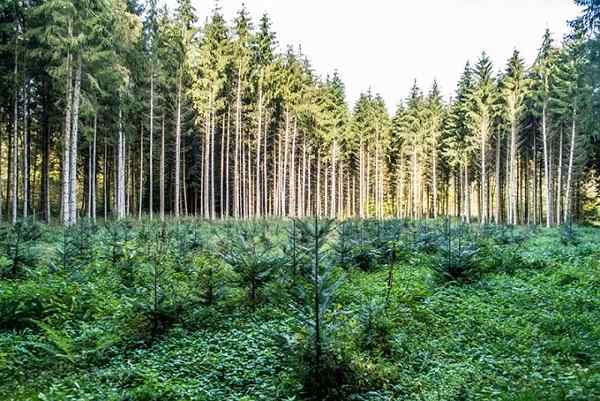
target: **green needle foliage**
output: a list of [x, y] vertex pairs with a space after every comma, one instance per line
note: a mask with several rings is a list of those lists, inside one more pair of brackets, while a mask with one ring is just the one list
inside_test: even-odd
[[475, 281], [479, 276], [481, 272], [478, 257], [480, 249], [476, 244], [468, 240], [463, 225], [453, 228], [449, 220], [447, 220], [444, 235], [444, 241], [440, 243], [438, 254], [433, 258], [432, 268], [439, 281], [447, 283], [466, 283]]
[[344, 278], [334, 272], [334, 264], [327, 248], [327, 242], [334, 228], [334, 220], [330, 219], [320, 220], [316, 217], [309, 220], [297, 220], [296, 224], [303, 237], [309, 239], [303, 245], [303, 251], [307, 255], [306, 284], [302, 289], [303, 301], [301, 305], [297, 305], [302, 324], [301, 329], [302, 336], [306, 339], [301, 352], [301, 360], [304, 372], [304, 392], [309, 399], [321, 400], [334, 399], [339, 396], [340, 380], [344, 381], [344, 371], [338, 364], [338, 357], [335, 352], [335, 348], [332, 342], [335, 329], [335, 322], [330, 315], [332, 303], [336, 292]]
[[3, 256], [3, 264], [0, 268], [0, 277], [11, 279], [22, 278], [25, 274], [27, 269], [32, 269], [35, 265], [40, 251], [37, 247], [39, 241], [42, 235], [42, 227], [37, 223], [31, 220], [24, 219], [18, 221], [12, 225], [5, 225], [0, 228], [0, 243], [2, 244]]
[[266, 227], [261, 224], [250, 223], [239, 226], [228, 233], [228, 237], [221, 240], [219, 252], [223, 259], [237, 274], [237, 280], [240, 285], [246, 288], [248, 301], [253, 310], [261, 300], [261, 290], [271, 280], [275, 270], [283, 265], [283, 258], [275, 253], [276, 248], [266, 235]]

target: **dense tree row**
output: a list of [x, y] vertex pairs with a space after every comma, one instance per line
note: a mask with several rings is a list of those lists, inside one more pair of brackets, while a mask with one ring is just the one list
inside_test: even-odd
[[370, 92], [361, 95], [351, 111], [346, 104], [343, 82], [337, 73], [319, 78], [302, 52], [289, 48], [281, 54], [268, 15], [255, 22], [243, 7], [230, 25], [216, 8], [205, 22], [199, 24], [190, 0], [179, 0], [173, 13], [153, 0], [142, 5], [133, 0], [6, 0], [0, 6], [0, 90], [7, 95], [0, 99], [0, 178], [6, 184], [0, 194], [2, 214], [13, 221], [22, 216], [36, 215], [48, 221], [58, 215], [64, 224], [73, 224], [78, 217], [175, 216], [193, 215], [205, 218], [320, 215], [337, 216], [424, 218], [451, 215], [482, 222], [560, 224], [582, 210], [583, 189], [592, 177], [597, 144], [594, 137], [598, 96], [597, 7], [594, 1], [579, 1], [586, 11], [573, 25], [573, 33], [559, 44], [546, 31], [535, 62], [529, 68], [516, 50], [499, 74], [484, 52], [473, 66], [467, 63], [452, 100], [445, 102], [435, 81], [425, 94], [416, 83], [391, 117], [381, 97]]

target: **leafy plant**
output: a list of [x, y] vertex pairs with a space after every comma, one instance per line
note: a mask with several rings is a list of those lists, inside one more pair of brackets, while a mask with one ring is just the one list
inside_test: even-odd
[[357, 319], [361, 328], [360, 337], [360, 343], [362, 348], [373, 353], [380, 353], [384, 355], [389, 356], [391, 352], [391, 341], [392, 325], [390, 320], [386, 314], [386, 303], [383, 303], [376, 299], [373, 299], [363, 304]]
[[564, 245], [572, 245], [576, 246], [580, 244], [579, 234], [572, 224], [562, 224], [559, 231], [561, 243]]
[[207, 252], [200, 252], [194, 257], [193, 261], [192, 284], [197, 298], [202, 305], [212, 305], [219, 300], [223, 298], [226, 282], [232, 279], [231, 275], [224, 264], [216, 257]]
[[282, 265], [283, 259], [274, 253], [275, 246], [267, 239], [261, 226], [256, 224], [243, 225], [235, 232], [230, 233], [230, 237], [221, 241], [220, 252], [224, 260], [237, 274], [239, 284], [246, 288], [249, 302], [252, 308], [255, 308], [259, 301], [260, 297], [260, 292], [263, 287], [270, 279], [275, 268]]
[[453, 230], [448, 220], [445, 236], [445, 246], [440, 246], [438, 250], [438, 255], [433, 259], [432, 268], [441, 282], [470, 282], [475, 280], [479, 276], [480, 271], [476, 257], [481, 249], [475, 243], [471, 242], [466, 242], [464, 238], [464, 231], [461, 225]]
[[308, 398], [321, 400], [334, 399], [339, 396], [339, 390], [340, 382], [347, 372], [340, 368], [339, 359], [331, 342], [335, 328], [335, 322], [327, 317], [335, 294], [342, 281], [343, 277], [334, 275], [333, 264], [324, 249], [328, 238], [333, 229], [334, 221], [330, 219], [319, 221], [316, 216], [313, 222], [298, 220], [297, 224], [299, 229], [305, 237], [311, 240], [306, 242], [304, 251], [308, 255], [307, 284], [308, 290], [302, 290], [304, 300], [302, 304], [296, 306], [302, 325], [300, 329], [301, 336], [307, 339], [301, 352], [301, 359], [304, 373], [303, 378], [304, 393]]
[[6, 261], [0, 272], [0, 277], [11, 278], [15, 278], [22, 277], [25, 269], [34, 267], [40, 252], [37, 245], [42, 235], [41, 225], [29, 219], [22, 219], [11, 225], [5, 225], [0, 228], [0, 243], [4, 249], [4, 254]]

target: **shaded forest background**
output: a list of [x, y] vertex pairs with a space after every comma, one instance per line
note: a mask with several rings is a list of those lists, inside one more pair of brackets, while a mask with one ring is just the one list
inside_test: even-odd
[[323, 77], [314, 71], [307, 56], [292, 46], [281, 52], [267, 15], [253, 22], [243, 6], [230, 24], [217, 7], [205, 22], [198, 21], [190, 0], [179, 0], [174, 11], [159, 5], [157, 0], [5, 0], [0, 5], [0, 210], [5, 221], [30, 216], [69, 225], [81, 218], [172, 217], [195, 216], [211, 219], [227, 217], [302, 216], [432, 218], [457, 215], [464, 221], [557, 225], [578, 218], [594, 219], [598, 209], [597, 180], [600, 165], [598, 133], [600, 42], [600, 0], [577, 0], [583, 11], [566, 38], [556, 38], [548, 31], [542, 34], [537, 59], [527, 66], [517, 51], [503, 63], [495, 66], [484, 52], [471, 63], [467, 62], [452, 99], [444, 99], [435, 81], [423, 88], [416, 82], [391, 116], [380, 95], [366, 91], [351, 108], [346, 102], [343, 79], [336, 73]]

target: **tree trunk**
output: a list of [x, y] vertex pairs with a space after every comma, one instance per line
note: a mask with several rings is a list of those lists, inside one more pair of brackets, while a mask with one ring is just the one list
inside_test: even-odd
[[480, 223], [483, 224], [487, 223], [488, 218], [487, 213], [487, 183], [486, 154], [486, 150], [487, 128], [486, 123], [483, 123], [480, 131], [481, 135], [481, 167], [480, 186], [481, 190], [480, 199], [481, 201], [479, 210], [480, 218]]
[[70, 159], [69, 174], [69, 224], [75, 224], [77, 220], [77, 165], [79, 117], [81, 86], [82, 63], [81, 56], [78, 55], [73, 96], [72, 121], [71, 130], [72, 128], [70, 146], [71, 150], [69, 155]]
[[576, 127], [576, 109], [574, 106], [573, 109], [571, 132], [570, 146], [569, 155], [569, 161], [567, 173], [566, 192], [565, 196], [564, 217], [565, 222], [572, 222], [571, 190], [573, 174], [573, 169], [575, 149]]
[[258, 85], [258, 120], [256, 145], [255, 184], [255, 208], [256, 216], [259, 217], [262, 215], [261, 203], [260, 180], [260, 172], [261, 150], [262, 117], [262, 106], [263, 100], [262, 85], [263, 73], [261, 69]]
[[544, 163], [544, 171], [546, 180], [546, 207], [547, 211], [546, 218], [546, 226], [549, 227], [554, 223], [553, 212], [553, 202], [552, 179], [551, 161], [549, 155], [549, 148], [547, 128], [547, 105], [545, 100], [543, 105], [542, 114], [542, 137], [543, 141]]
[[69, 203], [70, 191], [69, 192], [70, 184], [69, 180], [70, 176], [71, 126], [72, 118], [71, 112], [73, 91], [72, 90], [72, 70], [71, 63], [72, 57], [70, 53], [67, 55], [66, 66], [66, 74], [67, 78], [66, 89], [65, 116], [64, 136], [63, 143], [62, 176], [62, 193], [61, 206], [62, 220], [64, 225], [69, 225], [70, 223]]
[[556, 207], [556, 224], [559, 225], [561, 224], [562, 215], [562, 211], [561, 209], [563, 196], [562, 193], [562, 172], [563, 166], [562, 162], [563, 156], [563, 129], [561, 125], [559, 144], [559, 151], [557, 171], [557, 189], [556, 194], [557, 192]]
[[177, 96], [177, 109], [176, 122], [174, 158], [175, 162], [174, 171], [175, 176], [174, 179], [174, 200], [173, 205], [175, 218], [179, 218], [180, 214], [180, 174], [181, 140], [181, 102], [182, 80], [181, 76], [182, 72], [180, 70], [178, 79]]
[[500, 224], [501, 222], [501, 166], [501, 139], [500, 132], [497, 133], [496, 148], [496, 155], [495, 178], [495, 195], [494, 214], [495, 224]]
[[92, 143], [92, 168], [90, 173], [92, 177], [91, 182], [91, 206], [90, 204], [91, 212], [91, 216], [92, 222], [96, 222], [96, 214], [97, 209], [96, 204], [97, 204], [96, 197], [97, 175], [97, 137], [97, 115], [95, 112], [94, 115], [93, 140]]
[[164, 222], [165, 214], [165, 122], [164, 113], [162, 116], [161, 130], [160, 149], [159, 174], [159, 196], [160, 220]]
[[140, 129], [140, 155], [139, 178], [139, 188], [138, 211], [138, 218], [140, 221], [142, 216], [143, 202], [143, 171], [144, 173], [143, 162], [144, 149], [143, 142], [143, 124], [141, 124]]
[[125, 218], [125, 143], [122, 120], [122, 109], [119, 105], [118, 135], [117, 148], [117, 192], [116, 196], [117, 200], [117, 218], [121, 219]]
[[153, 218], [153, 144], [154, 122], [154, 61], [151, 68], [151, 75], [150, 98], [150, 110], [149, 133], [149, 186], [148, 201], [149, 217], [151, 221]]
[[29, 120], [29, 96], [27, 86], [25, 82], [24, 88], [23, 133], [23, 217], [27, 219], [29, 210], [30, 190], [30, 165], [29, 167], [30, 157]]

